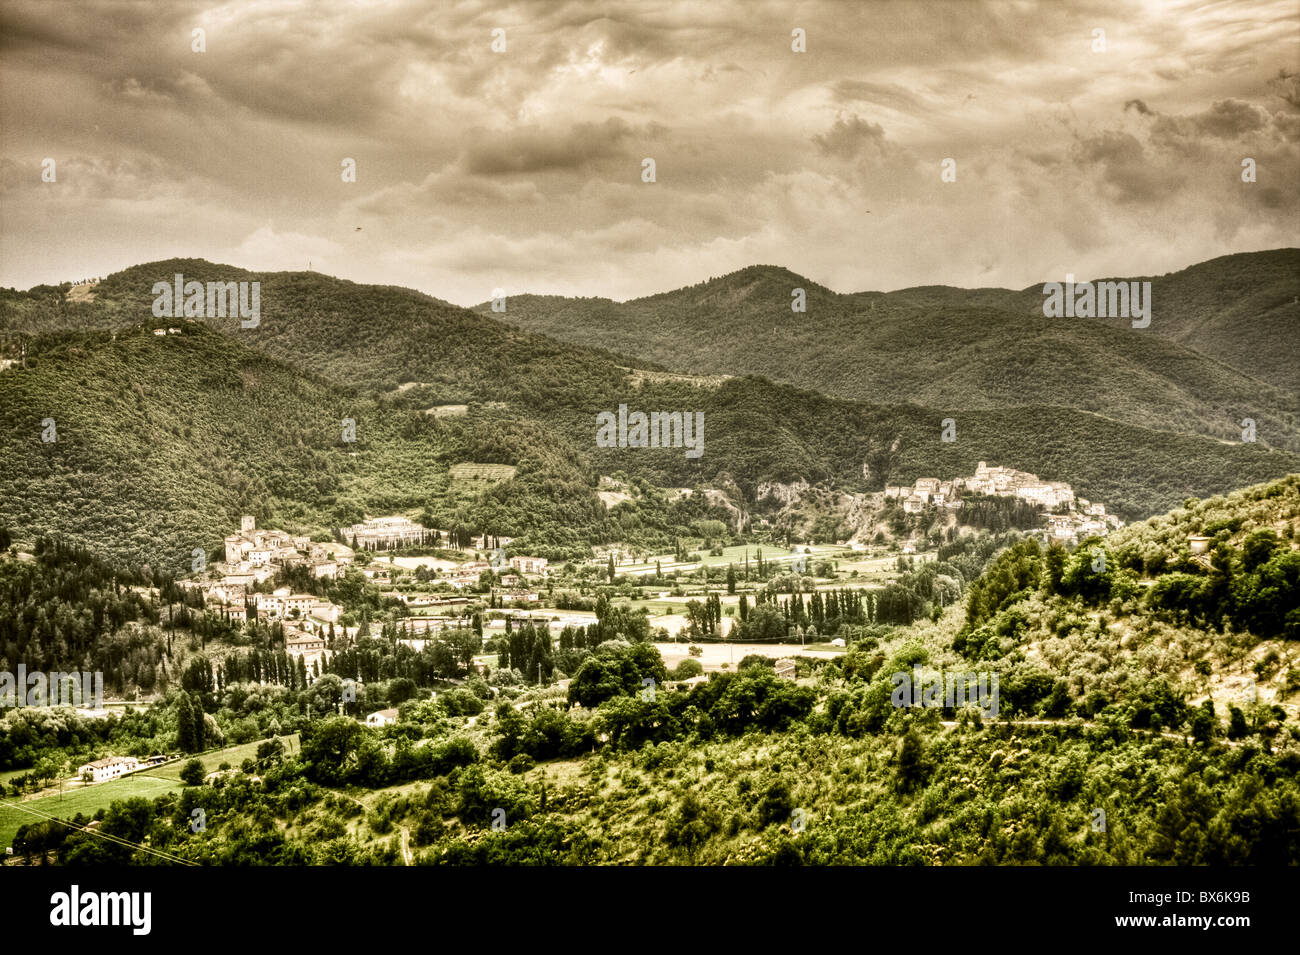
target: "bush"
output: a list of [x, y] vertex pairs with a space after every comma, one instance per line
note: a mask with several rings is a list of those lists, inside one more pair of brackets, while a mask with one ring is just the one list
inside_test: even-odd
[[196, 758], [192, 758], [183, 765], [180, 772], [180, 780], [187, 785], [202, 785], [205, 774], [202, 762]]
[[671, 672], [671, 677], [676, 680], [686, 680], [699, 675], [703, 674], [704, 670], [702, 665], [698, 660], [691, 658], [686, 658]]
[[523, 753], [519, 753], [509, 760], [508, 767], [511, 773], [519, 775], [526, 772], [536, 765], [535, 760], [530, 756]]

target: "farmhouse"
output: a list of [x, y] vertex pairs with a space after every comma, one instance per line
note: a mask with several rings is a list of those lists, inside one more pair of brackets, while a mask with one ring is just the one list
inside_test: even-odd
[[125, 773], [137, 770], [140, 761], [134, 757], [109, 757], [81, 765], [78, 769], [78, 775], [84, 778], [88, 773], [94, 783], [100, 782], [115, 778]]

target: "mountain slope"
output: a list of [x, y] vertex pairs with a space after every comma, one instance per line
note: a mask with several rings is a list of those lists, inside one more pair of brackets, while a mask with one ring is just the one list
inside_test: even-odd
[[[1244, 417], [1255, 419], [1259, 442], [1300, 450], [1300, 390], [1296, 383], [1298, 310], [1278, 303], [1290, 287], [1283, 277], [1295, 249], [1249, 256], [1234, 256], [1154, 281], [1152, 328], [1141, 330], [1096, 319], [1049, 319], [1043, 316], [1041, 286], [1022, 291], [933, 287], [839, 296], [782, 268], [754, 267], [698, 285], [628, 302], [524, 295], [510, 298], [503, 319], [531, 331], [594, 344], [693, 374], [755, 374], [818, 389], [836, 397], [877, 402], [913, 401], [934, 408], [1070, 407], [1153, 428], [1239, 441]], [[791, 312], [791, 290], [806, 289], [807, 312]], [[1265, 289], [1245, 298], [1236, 293], [1240, 284]]]
[[[1152, 321], [1149, 331], [1214, 358], [1244, 374], [1262, 380], [1292, 394], [1300, 393], [1300, 249], [1280, 249], [1263, 252], [1232, 255], [1213, 259], [1167, 275], [1152, 277]], [[1037, 288], [1029, 290], [1040, 300], [1033, 307], [1041, 307], [1041, 291]], [[1123, 320], [1104, 319], [1115, 325]]]

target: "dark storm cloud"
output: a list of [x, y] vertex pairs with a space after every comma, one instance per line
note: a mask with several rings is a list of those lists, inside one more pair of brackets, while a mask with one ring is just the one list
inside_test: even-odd
[[854, 80], [841, 80], [831, 85], [832, 97], [839, 103], [864, 102], [902, 111], [919, 113], [927, 110], [928, 106], [915, 93], [895, 84], [872, 83]]
[[476, 134], [476, 141], [465, 151], [464, 168], [472, 174], [488, 176], [549, 171], [573, 171], [607, 158], [627, 154], [627, 147], [632, 131], [627, 123], [615, 117], [600, 123], [580, 123], [564, 129], [550, 129], [532, 128], [499, 133]]
[[883, 154], [888, 148], [885, 133], [881, 126], [864, 120], [857, 116], [838, 119], [828, 132], [813, 137], [813, 141], [823, 155], [846, 159], [855, 159], [867, 154]]

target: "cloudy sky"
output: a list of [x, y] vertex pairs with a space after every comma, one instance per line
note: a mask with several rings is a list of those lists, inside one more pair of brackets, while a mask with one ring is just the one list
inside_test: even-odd
[[[260, 270], [312, 268], [356, 281], [412, 286], [461, 305], [484, 301], [494, 289], [628, 298], [697, 282], [752, 264], [780, 264], [841, 292], [935, 284], [1020, 287], [1059, 277], [1168, 272], [1225, 253], [1300, 245], [1300, 0], [1237, 2], [827, 2], [313, 3], [273, 0], [227, 3], [0, 0], [0, 285], [18, 287], [105, 274], [139, 262], [188, 255]], [[1257, 183], [1241, 182], [1243, 158], [1256, 160]], [[941, 162], [955, 159], [956, 182], [941, 182]], [[645, 157], [656, 161], [656, 182], [641, 181]], [[41, 181], [44, 159], [55, 159], [56, 182]], [[356, 182], [343, 182], [343, 159], [356, 160]], [[794, 29], [806, 32], [806, 53], [791, 50]], [[194, 52], [194, 28], [205, 30], [206, 52]], [[505, 52], [492, 51], [495, 29], [505, 30]]]

